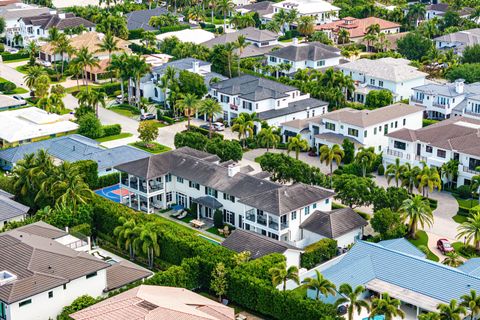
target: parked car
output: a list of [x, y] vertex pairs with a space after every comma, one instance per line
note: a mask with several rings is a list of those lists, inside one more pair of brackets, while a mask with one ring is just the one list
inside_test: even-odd
[[123, 103], [123, 96], [121, 95], [117, 95], [119, 96], [116, 96], [115, 102], [119, 104]]
[[215, 131], [224, 131], [225, 129], [225, 128], [224, 124], [219, 122], [216, 122], [212, 124], [213, 127]]
[[211, 127], [207, 124], [202, 124], [204, 125], [200, 125], [199, 128], [207, 130], [211, 129], [209, 128]]
[[21, 105], [23, 105], [27, 104], [26, 100], [22, 97], [18, 95], [13, 95], [12, 97], [17, 100], [18, 100]]
[[141, 121], [146, 120], [152, 120], [156, 119], [155, 115], [152, 113], [145, 113], [141, 115], [140, 118]]
[[451, 245], [449, 241], [450, 240], [444, 239], [439, 239], [437, 242], [437, 246], [438, 250], [439, 250], [444, 254], [455, 251], [454, 250], [454, 249]]

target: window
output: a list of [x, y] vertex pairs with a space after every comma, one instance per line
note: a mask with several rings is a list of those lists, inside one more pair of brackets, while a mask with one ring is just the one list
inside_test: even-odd
[[378, 134], [377, 133], [377, 127], [375, 127], [374, 130], [374, 135]]
[[406, 143], [400, 141], [396, 141], [395, 139], [394, 144], [394, 148], [402, 150], [406, 150]]
[[225, 103], [229, 103], [230, 101], [230, 97], [225, 95], [221, 95], [220, 100], [221, 102]]
[[399, 127], [398, 126], [398, 121], [395, 121], [395, 128]]
[[22, 307], [26, 305], [31, 304], [32, 300], [30, 299], [22, 301], [19, 303], [19, 307]]
[[270, 62], [277, 62], [277, 58], [272, 56], [269, 57]]
[[328, 130], [335, 131], [335, 124], [329, 122], [325, 122], [325, 128]]
[[251, 102], [243, 101], [242, 102], [242, 107], [243, 109], [247, 109], [251, 111], [252, 111], [252, 104]]
[[49, 291], [48, 294], [48, 298], [53, 298], [53, 291]]
[[228, 223], [232, 225], [235, 225], [235, 214], [232, 212], [224, 209], [223, 212], [223, 219], [225, 223]]
[[226, 193], [223, 193], [223, 198], [226, 200], [228, 200], [232, 202], [235, 202], [235, 197]]
[[63, 284], [63, 290], [66, 290], [67, 286], [66, 284]]
[[312, 206], [313, 209], [316, 209], [317, 205], [315, 202]]
[[325, 199], [325, 204], [329, 204], [330, 200], [331, 199], [326, 198], [328, 199]]
[[298, 212], [295, 211], [291, 212], [291, 219], [289, 220], [296, 220], [296, 217], [297, 213]]
[[86, 279], [87, 279], [97, 276], [97, 272], [94, 272], [86, 275]]
[[171, 174], [167, 174], [165, 177], [165, 182], [171, 182], [172, 179]]
[[208, 195], [212, 196], [216, 198], [218, 197], [218, 191], [212, 188], [208, 187], [205, 186], [205, 194]]
[[184, 179], [180, 177], [177, 177], [177, 182], [179, 183], [183, 183], [184, 181]]
[[446, 152], [445, 150], [437, 149], [437, 156], [441, 158], [446, 158]]
[[280, 106], [280, 100], [277, 101], [277, 106]]
[[384, 133], [385, 135], [388, 134], [388, 124], [385, 124], [384, 127]]
[[428, 153], [432, 153], [433, 152], [433, 148], [430, 146], [426, 146], [426, 152]]
[[383, 81], [379, 80], [379, 86], [382, 87], [383, 87], [384, 84]]
[[321, 61], [317, 61], [317, 67], [320, 67], [325, 65], [325, 61], [323, 60], [319, 60]]
[[364, 138], [368, 137], [367, 136], [367, 130], [365, 130], [364, 133]]
[[189, 186], [190, 188], [194, 188], [198, 190], [200, 190], [200, 186], [199, 183], [194, 183], [196, 182], [189, 181]]
[[370, 83], [371, 85], [375, 85], [375, 79], [370, 79]]
[[304, 209], [305, 215], [311, 214], [310, 213], [310, 207], [308, 206], [307, 205]]
[[406, 124], [406, 119], [403, 119], [403, 126], [407, 125]]
[[2, 302], [0, 302], [0, 319], [6, 319], [6, 315], [5, 304]]
[[349, 128], [348, 129], [348, 135], [358, 137], [359, 132], [358, 131], [357, 129]]
[[166, 202], [169, 203], [167, 202], [172, 202], [173, 196], [172, 198], [172, 193], [171, 191], [167, 193], [166, 196]]

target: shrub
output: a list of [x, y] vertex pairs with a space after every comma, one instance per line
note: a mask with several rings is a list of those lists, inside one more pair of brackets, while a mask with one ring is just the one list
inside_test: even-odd
[[188, 29], [191, 27], [187, 24], [180, 24], [182, 25], [178, 25], [162, 27], [160, 29], [160, 33], [165, 33], [169, 32], [178, 31], [186, 29]]
[[301, 256], [301, 267], [304, 268], [310, 269], [319, 264], [330, 259], [336, 255], [337, 251], [337, 241], [329, 238], [325, 238], [315, 243], [310, 245], [305, 248], [305, 252]]
[[217, 209], [214, 213], [214, 224], [215, 228], [222, 228], [223, 226], [223, 216], [222, 211], [221, 211]]
[[91, 228], [90, 224], [86, 223], [84, 223], [71, 227], [70, 229], [70, 233], [75, 234], [80, 234], [86, 236], [91, 236], [92, 231]]
[[114, 185], [119, 183], [120, 177], [120, 173], [118, 172], [114, 172], [114, 173], [103, 175], [98, 177], [96, 188], [96, 189], [103, 188], [105, 187]]
[[77, 132], [80, 134], [92, 139], [100, 138], [104, 135], [102, 126], [99, 119], [98, 119], [94, 113], [85, 113], [78, 121], [79, 127]]
[[117, 135], [121, 133], [121, 125], [119, 124], [114, 124], [112, 125], [104, 125], [103, 127], [104, 137], [110, 136]]
[[471, 190], [470, 186], [466, 185], [461, 185], [463, 186], [459, 186], [456, 190], [456, 192], [461, 199], [467, 199], [471, 197]]
[[8, 61], [27, 58], [29, 57], [29, 54], [25, 52], [11, 53], [6, 52], [2, 52], [1, 54], [3, 61]]
[[115, 105], [114, 108], [118, 109], [127, 110], [134, 114], [140, 114], [140, 110], [136, 107], [128, 104], [118, 104], [120, 105]]
[[64, 307], [61, 313], [57, 318], [57, 320], [71, 320], [70, 314], [75, 313], [75, 312], [86, 308], [100, 301], [88, 295], [84, 295], [77, 298], [68, 306]]
[[3, 83], [3, 91], [7, 93], [10, 93], [14, 91], [17, 87], [13, 82], [8, 82], [10, 81]]
[[378, 167], [377, 172], [379, 176], [383, 176], [385, 172], [385, 168], [384, 168], [383, 164], [380, 164]]
[[129, 30], [128, 39], [129, 40], [141, 39], [145, 30], [142, 28], [139, 29]]
[[[204, 129], [196, 126], [191, 125], [189, 131], [193, 132], [197, 132], [202, 134], [208, 137], [209, 135], [209, 131], [208, 129]], [[223, 135], [215, 132], [212, 132], [212, 138], [219, 138], [223, 139], [224, 137]]]
[[175, 120], [173, 118], [166, 116], [162, 114], [161, 113], [158, 117], [159, 120], [162, 121], [163, 121], [169, 124], [174, 124], [175, 122]]
[[77, 167], [78, 171], [82, 177], [85, 183], [91, 188], [95, 188], [95, 187], [98, 183], [98, 163], [92, 160], [79, 160], [81, 161], [76, 161], [75, 164]]
[[103, 91], [103, 92], [109, 96], [111, 96], [115, 95], [117, 91], [121, 90], [121, 83], [117, 82], [113, 83], [107, 82], [109, 83], [104, 83], [99, 90]]
[[480, 205], [477, 205], [471, 208], [470, 209], [469, 211], [471, 216], [476, 215], [480, 213]]

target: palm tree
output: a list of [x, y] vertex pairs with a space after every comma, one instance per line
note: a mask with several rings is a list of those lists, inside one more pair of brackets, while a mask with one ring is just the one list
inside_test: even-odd
[[132, 78], [135, 85], [136, 92], [135, 93], [135, 100], [138, 107], [140, 100], [140, 81], [143, 76], [147, 74], [150, 70], [150, 66], [146, 63], [145, 58], [136, 55], [132, 55], [128, 60], [128, 64], [131, 71]]
[[271, 20], [265, 24], [265, 29], [275, 33], [279, 33], [281, 30], [282, 29], [280, 24], [277, 22], [279, 21]]
[[49, 42], [53, 42], [58, 41], [58, 40], [61, 36], [61, 34], [58, 28], [57, 27], [53, 27], [48, 30], [48, 34], [47, 41]]
[[35, 159], [35, 154], [31, 153], [25, 155], [23, 159], [19, 160], [16, 164], [13, 170], [14, 182], [13, 187], [16, 194], [26, 198], [28, 196], [34, 196], [37, 192], [35, 181], [35, 176], [32, 171], [36, 166]]
[[430, 312], [426, 313], [422, 313], [418, 315], [418, 320], [440, 320], [440, 315], [438, 313], [434, 312]]
[[78, 204], [85, 204], [93, 197], [93, 193], [87, 184], [83, 180], [83, 179], [74, 165], [68, 162], [63, 162], [58, 168], [60, 174], [55, 176], [55, 181], [51, 185], [52, 194], [56, 200], [56, 204], [72, 205], [71, 206], [75, 212]]
[[389, 184], [394, 177], [397, 188], [399, 185], [399, 181], [402, 177], [403, 171], [406, 168], [402, 165], [400, 165], [400, 159], [396, 157], [395, 164], [389, 164], [387, 167], [387, 171], [386, 169], [385, 174], [387, 177], [387, 183]]
[[451, 300], [449, 304], [440, 304], [437, 306], [437, 310], [439, 310], [440, 319], [443, 320], [460, 320], [463, 318], [462, 315], [465, 315], [467, 311], [465, 307], [456, 303], [458, 302], [454, 299], [452, 300]]
[[305, 278], [303, 282], [307, 288], [311, 289], [316, 291], [316, 300], [318, 300], [320, 295], [321, 294], [325, 296], [332, 295], [332, 296], [336, 295], [336, 288], [334, 284], [323, 276], [318, 270], [315, 270], [315, 272], [316, 276], [312, 278], [313, 277], [309, 277]]
[[279, 135], [277, 135], [275, 131], [277, 130], [277, 128], [273, 126], [272, 127], [264, 128], [261, 129], [257, 136], [258, 141], [262, 146], [266, 146], [267, 152], [268, 152], [270, 147], [271, 147], [275, 148], [280, 141], [281, 140]]
[[269, 269], [269, 272], [272, 278], [272, 283], [275, 287], [282, 283], [283, 283], [283, 291], [287, 290], [286, 289], [286, 283], [289, 279], [293, 281], [297, 284], [301, 283], [300, 282], [298, 274], [298, 268], [295, 266], [291, 266], [287, 268], [286, 263], [282, 263], [277, 267], [273, 267]]
[[243, 50], [251, 43], [247, 41], [245, 36], [244, 35], [240, 35], [235, 43], [235, 45], [239, 52], [238, 63], [238, 75], [240, 75], [240, 62], [243, 51]]
[[120, 225], [115, 228], [113, 232], [117, 239], [117, 246], [120, 248], [124, 248], [129, 251], [130, 260], [134, 260], [134, 254], [133, 241], [139, 236], [136, 232], [136, 222], [134, 218], [128, 219], [124, 217], [120, 217], [119, 220]]
[[466, 241], [470, 242], [473, 241], [477, 252], [480, 252], [480, 213], [477, 213], [472, 216], [467, 217], [467, 221], [464, 222], [457, 228], [458, 232], [457, 238], [462, 239], [460, 238], [465, 237]]
[[363, 40], [367, 42], [367, 52], [369, 52], [372, 45], [377, 39], [378, 38], [376, 34], [366, 34]]
[[366, 309], [368, 313], [370, 309], [369, 304], [364, 300], [360, 298], [360, 297], [366, 289], [362, 286], [357, 286], [354, 290], [350, 285], [346, 283], [339, 286], [339, 293], [344, 296], [340, 298], [335, 302], [336, 306], [340, 305], [344, 303], [349, 303], [347, 308], [348, 312], [348, 320], [353, 320], [354, 316], [354, 312], [356, 309], [359, 316], [361, 313], [362, 309]]
[[26, 75], [24, 77], [25, 85], [31, 90], [33, 90], [36, 81], [41, 75], [45, 75], [46, 71], [43, 67], [39, 66], [32, 66], [27, 69]]
[[209, 138], [211, 138], [212, 134], [212, 123], [215, 116], [221, 114], [223, 111], [223, 109], [218, 102], [212, 99], [205, 99], [199, 108], [199, 113], [204, 114], [206, 115], [209, 122]]
[[426, 13], [426, 9], [424, 5], [420, 3], [417, 3], [411, 6], [410, 5], [407, 16], [407, 20], [412, 24], [413, 22], [413, 27], [417, 27], [418, 23], [418, 21], [424, 18]]
[[73, 64], [78, 64], [83, 71], [83, 77], [87, 90], [88, 90], [87, 68], [92, 68], [97, 67], [99, 66], [98, 62], [98, 58], [95, 57], [89, 50], [86, 46], [84, 46], [80, 48], [80, 49], [77, 53], [75, 58], [72, 61]]
[[217, 9], [218, 7], [219, 11], [223, 13], [224, 21], [224, 32], [226, 29], [226, 20], [227, 14], [228, 16], [233, 9], [234, 9], [235, 5], [231, 0], [219, 0], [217, 4]]
[[158, 229], [157, 225], [153, 222], [148, 222], [143, 225], [137, 227], [138, 237], [133, 240], [133, 246], [136, 252], [140, 251], [147, 256], [147, 260], [149, 268], [152, 269], [154, 264], [154, 257], [160, 255], [160, 247], [158, 243]]
[[442, 264], [447, 265], [453, 267], [457, 267], [461, 265], [462, 263], [462, 261], [459, 254], [456, 252], [452, 251], [445, 254], [446, 256], [442, 262]]
[[35, 60], [37, 55], [39, 51], [39, 47], [35, 41], [30, 41], [25, 48], [29, 55], [29, 62], [28, 64], [30, 67], [35, 65]]
[[298, 31], [308, 39], [315, 31], [315, 18], [312, 16], [302, 16], [298, 18], [297, 23], [297, 27]]
[[120, 87], [121, 89], [122, 103], [125, 96], [124, 91], [124, 82], [128, 77], [126, 67], [128, 59], [129, 56], [125, 53], [124, 53], [120, 55], [113, 55], [111, 59], [107, 68], [107, 70], [114, 73], [116, 77], [116, 78], [120, 80]]
[[98, 117], [98, 107], [101, 106], [104, 108], [106, 107], [106, 102], [107, 96], [105, 92], [98, 90], [93, 90], [89, 93], [90, 97], [90, 101], [89, 99], [90, 105], [94, 108], [97, 119]]
[[222, 46], [224, 47], [225, 53], [227, 57], [227, 63], [229, 75], [229, 78], [233, 77], [232, 76], [232, 65], [235, 55], [234, 53], [236, 48], [236, 44], [233, 42], [229, 42]]
[[401, 302], [397, 299], [391, 298], [388, 293], [384, 293], [378, 298], [374, 298], [372, 301], [371, 310], [369, 318], [373, 318], [377, 315], [383, 315], [385, 320], [392, 320], [396, 317], [404, 318], [405, 316], [404, 312], [400, 308]]
[[186, 114], [187, 118], [187, 130], [190, 130], [190, 120], [191, 116], [195, 114], [198, 109], [200, 105], [200, 101], [196, 95], [192, 93], [188, 93], [181, 95], [182, 99], [178, 101], [177, 100], [177, 104], [178, 108]]
[[66, 54], [70, 55], [74, 50], [70, 43], [70, 39], [64, 34], [62, 33], [57, 40], [53, 43], [55, 48], [54, 53], [56, 54], [60, 54], [62, 62], [61, 63], [61, 74], [63, 77], [64, 70], [65, 54]]
[[380, 33], [381, 29], [379, 24], [371, 24], [373, 25], [369, 25], [366, 30], [367, 32], [367, 34], [371, 34], [376, 35]]
[[441, 168], [441, 175], [446, 179], [448, 184], [450, 188], [452, 187], [452, 183], [455, 177], [458, 173], [458, 168], [459, 162], [456, 160], [452, 159], [442, 165]]
[[359, 163], [361, 165], [363, 177], [366, 177], [368, 168], [372, 166], [375, 161], [377, 156], [376, 155], [373, 147], [365, 148], [366, 147], [361, 147], [357, 153], [355, 157], [355, 162]]
[[[470, 290], [470, 294], [466, 294], [461, 296], [462, 301], [460, 305], [466, 308], [470, 311], [470, 318], [471, 320], [475, 319], [480, 312], [480, 296], [477, 295], [475, 290]], [[458, 252], [457, 255], [458, 257]]]
[[214, 14], [216, 10], [218, 4], [218, 0], [208, 0], [211, 10], [211, 22], [213, 25], [214, 21]]
[[403, 221], [408, 221], [410, 238], [415, 239], [416, 237], [416, 232], [419, 224], [423, 229], [425, 225], [430, 226], [433, 224], [433, 214], [428, 200], [424, 199], [421, 195], [417, 195], [412, 198], [404, 200], [399, 210], [402, 215]]
[[440, 192], [442, 185], [441, 178], [436, 168], [432, 167], [428, 167], [424, 162], [423, 167], [420, 173], [417, 177], [418, 183], [418, 191], [422, 190], [422, 194], [428, 198], [429, 196], [429, 192], [432, 192], [436, 187]]
[[342, 28], [338, 31], [337, 38], [337, 42], [340, 44], [345, 44], [350, 42], [350, 35], [349, 33], [346, 29]]
[[413, 188], [418, 185], [418, 180], [417, 178], [421, 171], [421, 169], [417, 166], [412, 167], [410, 163], [405, 163], [403, 166], [401, 179], [401, 183], [402, 187], [406, 187], [408, 192], [411, 193], [413, 192]]
[[325, 162], [326, 165], [330, 167], [330, 185], [331, 185], [333, 173], [333, 162], [335, 162], [337, 166], [340, 165], [341, 162], [345, 154], [341, 147], [339, 145], [335, 144], [330, 148], [328, 145], [325, 145], [321, 146], [319, 151], [320, 155], [320, 161], [321, 163]]
[[307, 140], [302, 138], [303, 137], [299, 134], [298, 134], [294, 137], [289, 137], [287, 144], [287, 152], [289, 153], [293, 150], [295, 150], [296, 160], [298, 160], [300, 151], [306, 151], [309, 145]]
[[242, 140], [242, 137], [244, 137], [243, 143], [243, 147], [245, 148], [245, 144], [247, 137], [249, 137], [253, 136], [253, 133], [254, 121], [248, 117], [245, 113], [241, 113], [238, 117], [233, 120], [233, 125], [231, 128], [232, 132], [237, 132], [238, 134], [239, 140]]

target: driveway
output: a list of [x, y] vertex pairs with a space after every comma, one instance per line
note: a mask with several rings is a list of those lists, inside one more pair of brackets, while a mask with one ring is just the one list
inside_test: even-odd
[[13, 65], [7, 64], [2, 62], [1, 64], [0, 62], [0, 77], [1, 77], [16, 84], [18, 86], [16, 87], [21, 87], [26, 89], [28, 90], [24, 83], [24, 74], [16, 70], [11, 66]]

